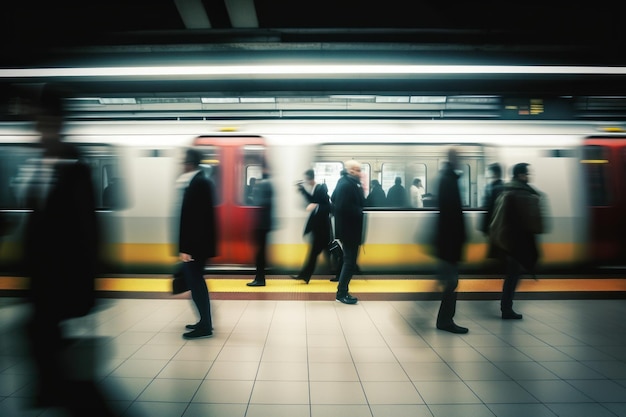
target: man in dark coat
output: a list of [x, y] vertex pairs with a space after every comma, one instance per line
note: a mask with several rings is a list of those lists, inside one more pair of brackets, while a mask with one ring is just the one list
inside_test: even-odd
[[394, 185], [390, 187], [387, 193], [387, 206], [392, 207], [409, 207], [409, 202], [408, 195], [406, 190], [402, 184], [402, 180], [399, 176], [395, 178]]
[[252, 287], [260, 287], [266, 285], [267, 249], [268, 236], [273, 227], [273, 200], [274, 196], [273, 187], [270, 180], [269, 168], [266, 162], [263, 162], [263, 170], [261, 180], [257, 181], [253, 193], [253, 204], [259, 208], [256, 214], [256, 220], [253, 232], [253, 237], [256, 248], [256, 255], [255, 259], [256, 265], [256, 272], [254, 280], [245, 285]]
[[345, 172], [338, 182], [332, 196], [332, 202], [334, 203], [335, 231], [336, 238], [340, 240], [343, 246], [343, 264], [340, 272], [336, 296], [336, 300], [345, 304], [356, 304], [358, 299], [349, 294], [349, 283], [356, 269], [358, 252], [364, 237], [364, 221], [363, 208], [365, 204], [364, 192], [360, 182], [361, 164], [354, 160], [349, 160], [344, 164]]
[[37, 383], [35, 400], [38, 406], [62, 406], [74, 415], [110, 415], [93, 381], [78, 381], [68, 373], [66, 360], [68, 347], [74, 342], [63, 334], [61, 325], [64, 320], [88, 315], [95, 304], [95, 281], [98, 270], [99, 246], [99, 234], [95, 206], [95, 196], [90, 167], [83, 161], [77, 147], [63, 141], [62, 133], [65, 93], [54, 86], [45, 85], [33, 106], [42, 149], [42, 157], [34, 161], [31, 180], [25, 185], [23, 203], [32, 210], [25, 225], [24, 250], [25, 272], [30, 278], [29, 300], [32, 304], [32, 316], [27, 329], [37, 377]]
[[502, 319], [523, 319], [522, 314], [516, 313], [513, 309], [513, 299], [518, 283], [523, 271], [534, 273], [535, 267], [539, 257], [539, 252], [536, 240], [536, 234], [543, 233], [543, 222], [540, 203], [540, 193], [529, 185], [529, 172], [527, 163], [519, 163], [514, 166], [512, 180], [505, 185], [502, 198], [507, 235], [507, 273], [504, 280], [501, 301], [501, 307]]
[[381, 185], [378, 180], [375, 179], [371, 181], [371, 188], [369, 193], [366, 199], [366, 205], [369, 207], [382, 207], [386, 206], [386, 196], [384, 191]]
[[322, 251], [326, 251], [328, 260], [330, 263], [330, 255], [328, 252], [328, 245], [331, 240], [331, 223], [330, 218], [331, 206], [326, 185], [315, 183], [314, 169], [310, 169], [305, 172], [305, 177], [307, 185], [311, 188], [311, 192], [307, 191], [302, 184], [298, 184], [298, 190], [308, 202], [307, 209], [310, 214], [304, 229], [304, 236], [311, 234], [311, 240], [308, 254], [306, 262], [301, 272], [296, 276], [291, 278], [303, 280], [308, 284], [315, 269], [317, 259]]
[[178, 237], [178, 243], [179, 259], [183, 264], [182, 272], [191, 291], [191, 295], [201, 319], [195, 324], [185, 326], [192, 331], [182, 335], [186, 339], [193, 339], [211, 337], [213, 329], [208, 289], [204, 276], [204, 268], [209, 258], [216, 256], [217, 229], [214, 206], [214, 187], [211, 181], [199, 167], [202, 159], [202, 154], [196, 149], [187, 149], [184, 164], [184, 173], [177, 179], [177, 190], [182, 196], [180, 210]]
[[435, 254], [439, 261], [439, 281], [443, 286], [442, 299], [437, 319], [437, 328], [454, 333], [467, 333], [469, 329], [456, 325], [453, 319], [455, 314], [457, 294], [456, 289], [458, 285], [458, 263], [462, 260], [464, 246], [466, 241], [466, 232], [458, 181], [460, 176], [455, 172], [458, 164], [458, 158], [456, 149], [452, 148], [448, 152], [448, 160], [440, 173], [438, 194], [439, 210], [435, 240]]

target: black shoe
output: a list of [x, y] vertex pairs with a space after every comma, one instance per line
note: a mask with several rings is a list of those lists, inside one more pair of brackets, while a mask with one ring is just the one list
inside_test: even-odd
[[212, 337], [213, 334], [211, 330], [201, 329], [196, 328], [198, 329], [195, 329], [190, 332], [183, 334], [183, 338], [186, 339], [191, 339], [208, 338]]
[[[189, 324], [185, 326], [186, 329], [193, 330], [197, 329], [199, 324], [197, 323], [195, 324]], [[213, 328], [210, 329], [213, 330]]]
[[253, 281], [246, 284], [247, 286], [252, 287], [262, 287], [266, 285], [264, 281], [253, 280]]
[[346, 304], [357, 304], [358, 300], [357, 298], [350, 295], [351, 294], [347, 294], [344, 296], [340, 297], [336, 297], [336, 301]]
[[304, 277], [297, 275], [299, 276], [294, 275], [289, 276], [293, 279], [298, 280], [302, 280], [307, 284], [309, 283], [310, 279], [310, 277]]
[[446, 331], [457, 334], [464, 334], [469, 332], [468, 328], [463, 327], [459, 326], [454, 323], [447, 325], [441, 325], [437, 324], [437, 329]]
[[517, 313], [512, 310], [507, 310], [509, 311], [503, 311], [502, 314], [502, 319], [505, 320], [513, 319], [514, 320], [519, 320], [523, 318], [523, 315]]

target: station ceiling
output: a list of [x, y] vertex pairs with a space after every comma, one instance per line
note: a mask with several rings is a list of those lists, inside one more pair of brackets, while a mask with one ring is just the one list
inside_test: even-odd
[[[0, 18], [0, 68], [115, 66], [130, 65], [196, 65], [262, 63], [373, 63], [432, 64], [626, 66], [626, 28], [614, 3], [606, 1], [575, 3], [545, 2], [431, 2], [416, 0], [357, 1], [345, 0], [96, 0], [79, 2], [72, 0], [14, 0], [2, 3]], [[397, 92], [462, 94], [533, 91], [560, 94], [626, 94], [626, 83], [621, 76], [581, 77], [575, 74], [556, 77], [485, 76], [447, 77], [341, 77], [333, 80], [304, 78], [259, 80], [252, 77], [224, 80], [209, 80], [197, 78], [153, 79], [80, 80], [74, 84], [86, 94], [115, 95], [178, 94], [232, 92], [362, 92], [391, 93]]]

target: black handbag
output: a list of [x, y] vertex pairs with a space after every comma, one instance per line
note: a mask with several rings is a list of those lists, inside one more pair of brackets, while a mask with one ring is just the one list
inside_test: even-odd
[[185, 264], [184, 262], [180, 262], [175, 266], [175, 270], [173, 274], [172, 287], [172, 294], [176, 295], [190, 290], [187, 284], [184, 273]]
[[331, 256], [331, 257], [339, 259], [343, 257], [343, 249], [341, 244], [339, 240], [335, 239], [328, 243], [328, 250]]

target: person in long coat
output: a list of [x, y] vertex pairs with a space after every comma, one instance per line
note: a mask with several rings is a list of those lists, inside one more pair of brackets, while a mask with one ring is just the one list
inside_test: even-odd
[[253, 194], [253, 205], [258, 206], [253, 233], [253, 239], [256, 249], [255, 261], [256, 267], [255, 277], [253, 281], [247, 283], [246, 285], [250, 287], [261, 287], [266, 285], [267, 253], [267, 246], [269, 234], [273, 228], [273, 209], [274, 189], [271, 182], [269, 167], [264, 160], [262, 167], [262, 179], [256, 182]]
[[214, 186], [211, 181], [199, 167], [203, 155], [196, 149], [187, 149], [184, 163], [184, 173], [177, 179], [177, 188], [182, 196], [180, 210], [178, 236], [178, 245], [179, 259], [183, 266], [182, 272], [191, 291], [192, 299], [197, 309], [200, 319], [197, 323], [187, 325], [186, 328], [192, 330], [182, 335], [186, 339], [193, 339], [211, 337], [213, 329], [208, 289], [204, 276], [204, 270], [208, 259], [216, 256], [217, 226], [214, 205]]
[[108, 412], [93, 381], [76, 381], [68, 371], [66, 359], [72, 340], [63, 334], [62, 324], [65, 320], [88, 315], [96, 304], [95, 282], [99, 269], [98, 263], [100, 246], [94, 187], [90, 167], [83, 159], [77, 147], [64, 141], [62, 130], [65, 113], [65, 92], [57, 87], [45, 85], [33, 105], [36, 127], [40, 133], [41, 157], [32, 161], [32, 177], [25, 183], [21, 203], [31, 211], [26, 221], [24, 240], [24, 273], [31, 278], [27, 299], [31, 303], [32, 315], [27, 322], [27, 332], [36, 372], [35, 405], [44, 407], [58, 406], [72, 412], [79, 409], [90, 415], [103, 415]]
[[331, 198], [334, 205], [335, 227], [335, 237], [341, 241], [344, 253], [343, 258], [343, 264], [340, 272], [336, 296], [336, 300], [345, 304], [356, 304], [359, 299], [349, 294], [349, 283], [357, 268], [357, 259], [360, 246], [364, 239], [364, 219], [363, 208], [365, 204], [364, 192], [360, 182], [361, 164], [355, 160], [349, 160], [344, 164], [345, 171], [338, 182]]
[[310, 213], [303, 232], [305, 236], [310, 235], [311, 240], [308, 253], [307, 259], [300, 273], [292, 278], [304, 280], [308, 284], [315, 269], [318, 256], [324, 251], [326, 252], [328, 261], [330, 262], [330, 255], [328, 251], [328, 246], [332, 238], [330, 214], [331, 214], [331, 205], [326, 184], [315, 183], [315, 179], [314, 170], [310, 169], [305, 172], [305, 177], [307, 185], [312, 188], [310, 193], [306, 190], [302, 184], [298, 184], [298, 190], [303, 196], [307, 202], [307, 210]]
[[510, 182], [505, 184], [504, 189], [506, 196], [504, 203], [504, 219], [508, 226], [509, 236], [507, 248], [507, 272], [503, 284], [501, 303], [502, 319], [522, 319], [523, 315], [513, 311], [513, 301], [516, 289], [523, 271], [534, 275], [536, 265], [540, 257], [540, 253], [537, 243], [537, 234], [544, 233], [544, 222], [541, 208], [542, 194], [528, 184], [530, 174], [527, 163], [518, 163], [513, 168], [513, 176]]
[[439, 217], [438, 215], [435, 239], [435, 254], [439, 261], [439, 266], [438, 278], [443, 287], [441, 305], [438, 313], [436, 325], [438, 329], [456, 333], [467, 333], [469, 329], [457, 325], [454, 321], [457, 296], [456, 289], [458, 285], [458, 264], [463, 256], [463, 250], [467, 239], [459, 186], [459, 174], [455, 173], [458, 163], [458, 157], [456, 149], [452, 148], [448, 151], [448, 159], [440, 173], [438, 189]]

